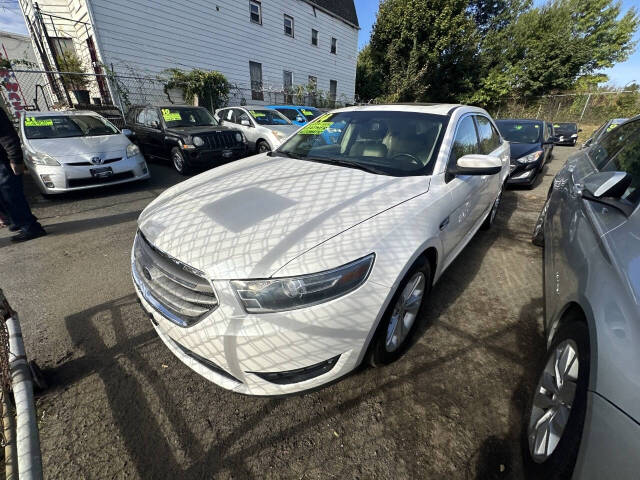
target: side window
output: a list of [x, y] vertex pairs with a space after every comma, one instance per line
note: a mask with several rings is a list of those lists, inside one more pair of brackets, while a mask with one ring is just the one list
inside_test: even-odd
[[158, 114], [157, 109], [153, 108], [149, 108], [145, 110], [146, 112], [145, 125], [150, 128], [159, 128], [160, 124], [160, 122]]
[[589, 155], [596, 168], [600, 170], [620, 149], [628, 143], [631, 143], [634, 137], [640, 135], [640, 121], [634, 121], [623, 125], [602, 136], [599, 142], [593, 145], [593, 148], [589, 151]]
[[626, 127], [627, 133], [625, 136], [625, 141], [621, 146], [617, 154], [602, 167], [599, 171], [622, 171], [628, 173], [632, 178], [631, 184], [625, 193], [622, 198], [637, 204], [640, 200], [640, 121], [636, 121], [615, 130], [619, 131]]
[[243, 120], [248, 120], [251, 124], [251, 121], [248, 114], [243, 110], [238, 109], [234, 109], [236, 118], [235, 122], [239, 124]]
[[545, 141], [549, 139], [553, 136], [552, 125], [548, 123], [545, 123], [546, 131], [545, 137], [544, 139]]
[[450, 163], [454, 163], [461, 157], [468, 154], [475, 154], [480, 153], [480, 149], [476, 130], [472, 116], [467, 116], [458, 124], [458, 128], [453, 142], [452, 151], [450, 157]]
[[135, 123], [140, 124], [145, 124], [146, 114], [146, 110], [144, 109], [140, 109], [137, 114], [136, 116]]
[[496, 132], [491, 123], [485, 116], [475, 116], [477, 124], [480, 143], [480, 149], [483, 154], [489, 154], [499, 147], [501, 143], [499, 134]]

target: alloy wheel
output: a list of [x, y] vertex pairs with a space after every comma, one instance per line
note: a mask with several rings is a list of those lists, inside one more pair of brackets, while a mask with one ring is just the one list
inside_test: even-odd
[[385, 343], [385, 348], [387, 352], [394, 352], [401, 346], [408, 335], [415, 321], [424, 296], [426, 284], [425, 276], [423, 272], [416, 272], [407, 283], [395, 305], [388, 325]]
[[269, 146], [265, 142], [261, 142], [258, 147], [258, 153], [262, 153], [269, 152], [270, 150]]
[[503, 191], [502, 186], [500, 190], [500, 191], [493, 205], [490, 215], [490, 222], [493, 223], [497, 214], [498, 209], [500, 204]]
[[172, 158], [175, 169], [180, 173], [182, 173], [184, 169], [184, 159], [182, 156], [179, 152], [175, 152]]
[[535, 391], [527, 435], [531, 457], [537, 464], [545, 461], [552, 455], [559, 443], [567, 425], [576, 393], [579, 370], [579, 360], [577, 344], [572, 340], [564, 340], [551, 353], [548, 359]]

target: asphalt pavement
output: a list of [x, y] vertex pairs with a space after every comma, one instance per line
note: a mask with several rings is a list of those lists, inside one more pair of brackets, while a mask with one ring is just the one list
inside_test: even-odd
[[507, 190], [493, 230], [478, 233], [432, 291], [429, 310], [422, 322], [418, 338], [406, 355], [393, 365], [380, 369], [362, 368], [335, 384], [310, 393], [281, 398], [253, 398], [230, 393], [206, 381], [178, 361], [156, 336], [151, 324], [136, 300], [130, 274], [130, 251], [139, 212], [163, 190], [183, 179], [167, 165], [151, 164], [151, 181], [44, 199], [36, 191], [30, 178], [25, 179], [30, 204], [50, 235], [23, 244], [11, 245], [7, 229], [0, 230], [0, 286], [19, 313], [28, 355], [40, 364], [50, 387], [36, 398], [46, 478], [495, 478], [522, 478], [520, 443], [522, 415], [543, 350], [541, 252], [529, 239], [552, 177], [573, 149], [555, 146], [554, 156], [534, 190]]

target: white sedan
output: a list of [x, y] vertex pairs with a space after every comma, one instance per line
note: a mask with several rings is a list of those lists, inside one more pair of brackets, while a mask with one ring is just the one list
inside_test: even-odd
[[492, 225], [509, 168], [509, 144], [501, 138], [491, 117], [483, 109], [457, 105], [380, 105], [340, 109], [324, 115], [302, 128], [275, 151], [250, 157], [202, 174], [166, 190], [142, 212], [132, 252], [132, 276], [139, 297], [161, 339], [176, 356], [201, 375], [224, 388], [246, 394], [269, 395], [285, 394], [313, 388], [349, 373], [364, 360], [373, 365], [387, 364], [401, 356], [408, 346], [431, 287], [481, 226]]
[[138, 147], [134, 144], [112, 124], [99, 114], [88, 111], [64, 111], [60, 112], [29, 112], [21, 118], [20, 129], [26, 165], [42, 194], [54, 194], [140, 180], [149, 178], [148, 167]]

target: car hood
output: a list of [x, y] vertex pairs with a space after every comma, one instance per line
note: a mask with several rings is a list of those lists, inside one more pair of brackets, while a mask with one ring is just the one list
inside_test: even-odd
[[290, 135], [298, 130], [300, 127], [296, 125], [261, 125], [261, 127], [266, 128], [272, 130], [276, 130], [283, 133], [287, 135]]
[[195, 135], [213, 132], [233, 130], [224, 126], [198, 126], [196, 127], [174, 127], [166, 129], [166, 132], [181, 135]]
[[538, 150], [542, 150], [542, 145], [539, 143], [526, 143], [510, 142], [511, 159], [515, 160], [531, 153]]
[[79, 157], [89, 159], [95, 156], [99, 156], [104, 159], [116, 158], [124, 155], [126, 147], [131, 143], [125, 135], [118, 134], [116, 135], [109, 135], [86, 137], [77, 137], [50, 139], [32, 139], [28, 140], [29, 146], [35, 151], [48, 154], [57, 160], [63, 163], [77, 161]]
[[265, 154], [251, 157], [209, 171], [175, 186], [163, 193], [142, 212], [138, 224], [148, 241], [161, 251], [203, 272], [211, 279], [267, 278], [290, 261], [323, 242], [383, 211], [427, 191], [431, 177], [396, 177], [374, 174], [355, 169], [301, 160], [269, 157]]

